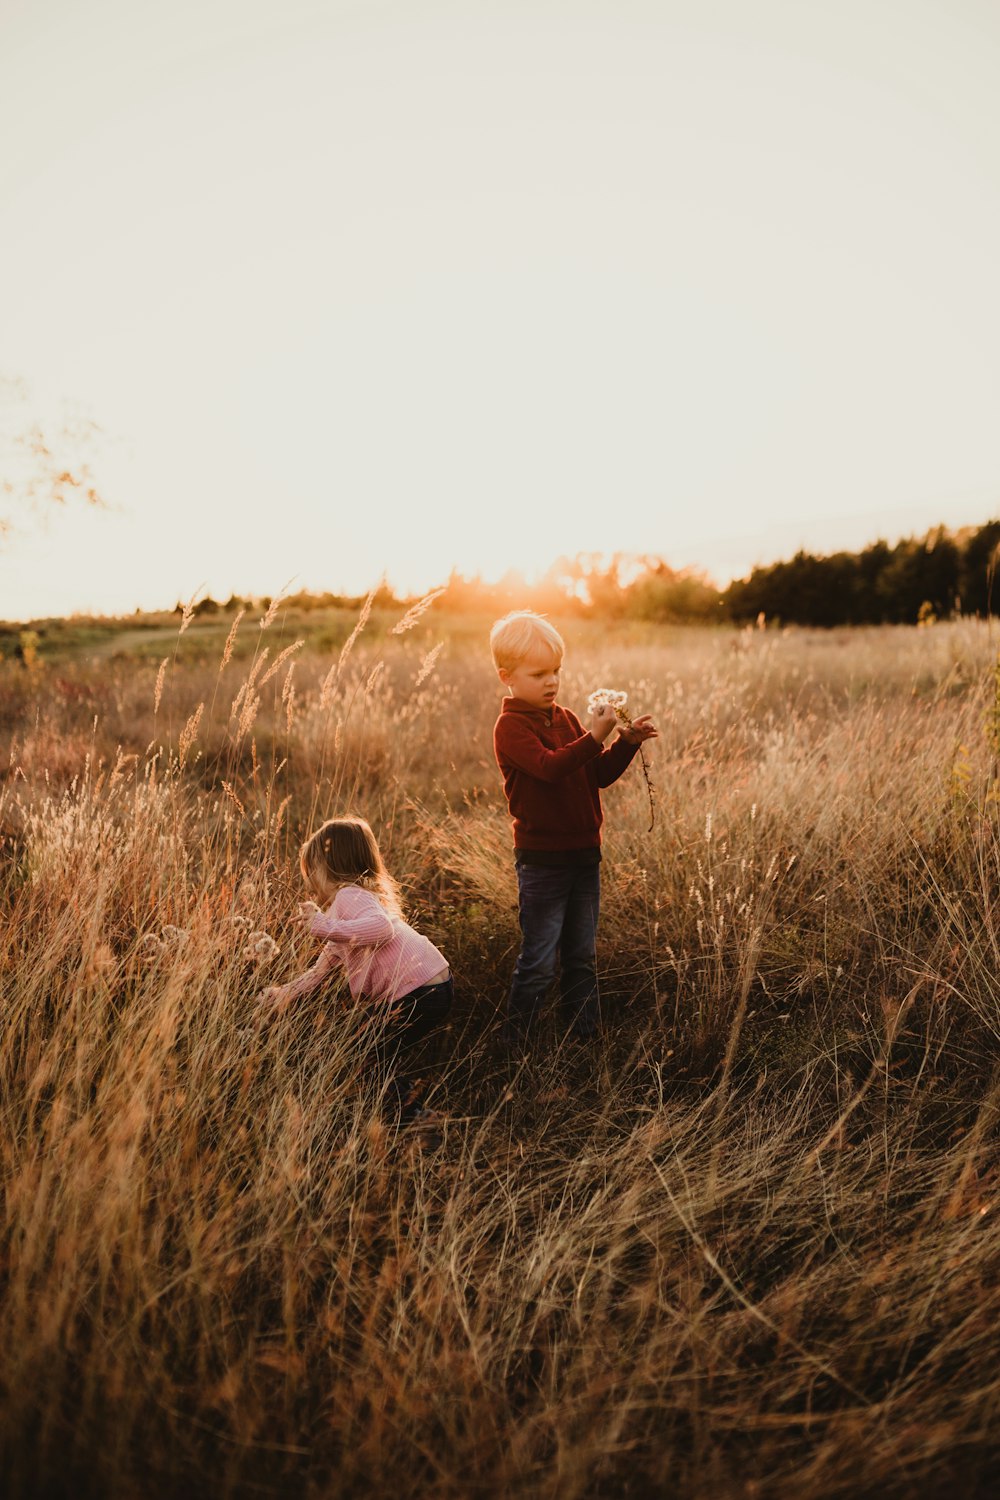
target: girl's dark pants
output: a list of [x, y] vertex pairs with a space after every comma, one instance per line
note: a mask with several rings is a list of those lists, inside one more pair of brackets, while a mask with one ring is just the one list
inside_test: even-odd
[[380, 1077], [388, 1083], [388, 1104], [404, 1121], [419, 1108], [419, 1100], [412, 1099], [413, 1085], [411, 1078], [397, 1071], [398, 1064], [445, 1021], [451, 1009], [453, 997], [453, 983], [450, 978], [442, 983], [418, 987], [395, 1002], [375, 1041], [375, 1055]]

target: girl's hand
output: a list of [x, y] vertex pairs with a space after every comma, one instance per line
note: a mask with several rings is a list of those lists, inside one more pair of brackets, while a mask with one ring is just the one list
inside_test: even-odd
[[653, 723], [651, 716], [647, 714], [638, 717], [632, 720], [629, 726], [620, 726], [621, 735], [628, 743], [639, 744], [651, 738], [658, 737], [658, 732]]
[[321, 910], [316, 911], [305, 918], [305, 926], [312, 936], [327, 939], [328, 915]]
[[297, 904], [297, 920], [304, 925], [309, 923], [313, 917], [321, 913], [321, 909], [315, 901], [311, 900], [305, 900]]
[[256, 1002], [258, 1010], [269, 1016], [279, 1016], [284, 1014], [291, 1002], [291, 997], [287, 994], [282, 986], [270, 986], [260, 992], [256, 998]]
[[590, 717], [589, 732], [600, 745], [606, 740], [615, 728], [618, 722], [614, 708], [607, 704], [602, 704], [591, 711]]

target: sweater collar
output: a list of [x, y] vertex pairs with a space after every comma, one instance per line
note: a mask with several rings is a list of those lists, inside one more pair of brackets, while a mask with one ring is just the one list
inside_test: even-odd
[[529, 716], [537, 716], [547, 723], [551, 722], [554, 715], [560, 706], [555, 702], [547, 708], [534, 706], [514, 696], [507, 696], [501, 700], [501, 713], [514, 713]]

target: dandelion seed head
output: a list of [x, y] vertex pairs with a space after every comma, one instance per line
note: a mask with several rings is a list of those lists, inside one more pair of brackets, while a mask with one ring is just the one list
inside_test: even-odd
[[153, 961], [164, 949], [166, 945], [159, 934], [152, 932], [146, 932], [139, 940], [139, 952], [146, 961]]
[[619, 716], [625, 710], [628, 700], [627, 692], [606, 688], [598, 688], [589, 695], [587, 702], [588, 711], [593, 712], [602, 707], [612, 707]]
[[248, 941], [249, 945], [248, 952], [256, 962], [267, 962], [277, 957], [280, 952], [280, 947], [270, 935], [262, 931], [250, 932]]

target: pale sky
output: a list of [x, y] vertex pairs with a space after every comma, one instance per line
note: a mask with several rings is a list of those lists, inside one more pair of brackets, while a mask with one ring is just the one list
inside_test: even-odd
[[25, 380], [41, 413], [63, 399], [80, 405], [114, 437], [101, 477], [115, 511], [61, 516], [0, 544], [0, 617], [166, 606], [197, 591], [273, 593], [282, 586], [363, 591], [384, 572], [399, 589], [420, 589], [462, 572], [540, 571], [561, 553], [637, 551], [704, 568], [720, 582], [804, 545], [826, 551], [946, 525], [979, 524], [1000, 512], [1000, 7], [991, 0], [579, 0], [329, 0], [0, 0], [0, 374]]

